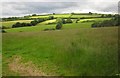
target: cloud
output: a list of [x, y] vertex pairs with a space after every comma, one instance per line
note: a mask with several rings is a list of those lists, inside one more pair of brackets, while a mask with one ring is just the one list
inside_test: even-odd
[[[109, 2], [104, 0], [83, 0], [85, 1], [81, 0], [77, 1], [78, 0], [69, 0], [69, 2], [63, 2], [63, 0], [60, 1], [62, 2], [56, 2], [56, 0], [30, 0], [28, 1], [32, 1], [31, 2], [27, 2], [28, 0], [22, 2], [16, 2], [19, 1], [23, 1], [21, 0], [4, 0], [2, 4], [2, 15], [3, 17], [8, 16], [22, 16], [24, 15], [38, 13], [36, 14], [50, 13], [54, 13], [52, 12], [58, 13], [73, 12], [88, 12], [86, 11], [90, 12], [88, 11], [95, 12], [106, 12], [117, 13], [117, 8], [118, 0], [114, 1], [116, 0], [109, 0]], [[70, 1], [75, 1], [73, 2]], [[10, 1], [12, 2], [9, 2]]]

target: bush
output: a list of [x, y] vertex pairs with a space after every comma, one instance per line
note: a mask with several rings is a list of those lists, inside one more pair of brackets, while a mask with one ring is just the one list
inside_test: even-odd
[[56, 29], [61, 29], [62, 27], [62, 23], [60, 22], [58, 22], [56, 26]]
[[1, 27], [0, 28], [1, 29], [9, 29], [10, 27], [3, 26]]
[[120, 26], [120, 25], [119, 21], [120, 22], [119, 18], [120, 20], [120, 15], [116, 16], [112, 19], [111, 20], [107, 20], [100, 22], [96, 22], [91, 25], [93, 27], [103, 27], [116, 26]]
[[31, 15], [34, 16], [38, 16], [35, 14]]
[[13, 24], [12, 28], [21, 27], [22, 26], [20, 22], [15, 23], [17, 24]]
[[7, 32], [3, 29], [2, 28], [2, 33], [6, 33]]
[[58, 22], [62, 23], [63, 22], [62, 18], [57, 18], [56, 21], [56, 23], [60, 23]]
[[93, 28], [98, 27], [100, 27], [100, 22], [96, 22], [91, 25]]
[[62, 23], [65, 24], [66, 24], [66, 23], [65, 19], [62, 19]]
[[38, 22], [36, 21], [31, 21], [31, 23], [33, 26], [37, 25]]
[[54, 19], [54, 16], [49, 16], [49, 20], [50, 20]]
[[73, 22], [69, 17], [66, 21], [66, 23], [73, 23]]

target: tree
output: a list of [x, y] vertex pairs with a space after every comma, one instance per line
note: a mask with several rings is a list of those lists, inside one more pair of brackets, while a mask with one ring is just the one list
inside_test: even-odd
[[49, 16], [49, 20], [50, 20], [54, 19], [54, 16]]
[[89, 15], [92, 15], [92, 12], [89, 12]]
[[57, 18], [56, 21], [56, 23], [61, 22], [62, 23], [63, 22], [62, 18]]
[[21, 27], [21, 23], [19, 22], [15, 23], [17, 24], [13, 24], [12, 28]]
[[62, 18], [57, 18], [56, 20], [57, 26], [56, 24], [56, 29], [61, 29], [62, 28], [63, 20]]
[[55, 13], [52, 14], [55, 15]]
[[73, 22], [69, 17], [66, 21], [66, 23], [73, 23]]
[[80, 21], [79, 17], [76, 21], [77, 24], [79, 20]]
[[37, 25], [38, 22], [36, 21], [31, 21], [31, 23], [33, 26]]
[[71, 15], [74, 15], [76, 13], [72, 12]]
[[62, 28], [62, 23], [58, 22], [56, 26], [56, 30], [57, 28], [58, 30]]
[[107, 17], [112, 17], [112, 15], [110, 14], [108, 14]]
[[38, 16], [35, 14], [31, 15], [34, 16]]
[[101, 16], [102, 18], [106, 16], [104, 15], [103, 13]]
[[2, 28], [2, 33], [6, 33], [7, 32], [3, 29]]
[[62, 19], [62, 23], [65, 24], [66, 24], [66, 23], [65, 19]]

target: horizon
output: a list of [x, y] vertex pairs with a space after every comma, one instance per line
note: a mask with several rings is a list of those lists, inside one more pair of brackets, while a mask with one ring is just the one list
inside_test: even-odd
[[2, 2], [2, 5], [0, 7], [2, 7], [2, 13], [1, 17], [3, 18], [4, 17], [15, 17], [15, 16], [19, 17], [32, 14], [41, 14], [39, 15], [43, 14], [60, 13], [60, 14], [63, 13], [73, 13], [71, 12], [78, 13], [86, 13], [90, 12], [95, 13], [110, 14], [117, 14], [118, 12], [118, 0], [115, 1], [111, 0], [108, 2], [102, 0], [100, 1], [92, 1], [84, 0], [86, 1], [70, 2]]
[[[32, 16], [34, 14], [24, 14], [26, 15], [16, 16], [6, 16], [2, 17], [1, 15], [1, 18], [8, 18], [15, 17], [19, 17], [30, 16], [28, 15]], [[105, 12], [91, 12], [94, 14], [113, 14], [114, 15], [119, 13], [115, 13]], [[43, 13], [41, 14], [35, 14], [38, 15], [52, 15], [53, 13]], [[75, 13], [79, 13], [77, 12], [72, 12], [70, 13], [54, 13], [56, 14], [68, 14]], [[78, 12], [82, 14], [83, 13], [90, 13], [88, 12]]]

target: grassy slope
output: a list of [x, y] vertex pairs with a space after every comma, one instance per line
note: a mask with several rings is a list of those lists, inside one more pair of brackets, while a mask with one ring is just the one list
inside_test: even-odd
[[28, 23], [32, 21], [33, 20], [17, 20], [15, 21], [10, 21], [2, 22], [2, 25], [8, 27], [13, 27], [11, 26], [17, 22], [21, 22], [22, 23], [23, 22]]
[[[47, 21], [45, 21], [42, 25], [41, 23], [36, 26], [30, 27], [23, 27], [19, 28], [7, 29], [7, 33], [3, 34], [3, 75], [18, 75], [20, 74], [9, 70], [8, 65], [9, 64], [8, 59], [15, 55], [18, 55], [23, 57], [23, 62], [30, 61], [31, 61], [40, 69], [47, 74], [52, 75], [114, 75], [119, 72], [117, 72], [117, 48], [118, 50], [117, 43], [117, 32], [117, 28], [107, 27], [109, 28], [92, 28], [90, 27], [92, 23], [93, 22], [81, 23], [64, 24], [62, 31], [50, 31], [44, 32], [46, 31], [40, 31], [46, 28], [55, 28], [55, 24], [51, 25], [43, 25], [49, 22], [51, 22], [51, 20]], [[93, 20], [101, 21], [104, 20], [111, 19], [109, 18], [93, 18]], [[56, 15], [56, 17], [65, 17], [63, 16], [69, 17], [65, 15]], [[79, 20], [82, 21], [84, 20]]]
[[49, 20], [39, 23], [41, 24], [45, 24], [52, 23], [56, 22], [56, 19], [52, 19], [54, 20]]
[[37, 16], [32, 16], [29, 18], [45, 18], [50, 16], [59, 17], [66, 17], [67, 18], [71, 15], [69, 14], [58, 14], [54, 15], [49, 15]]
[[[57, 20], [53, 19], [55, 20], [48, 20], [44, 22], [42, 22], [36, 25], [37, 26], [28, 27], [24, 27], [16, 28], [8, 29], [5, 31], [10, 32], [18, 32], [23, 31], [21, 32], [28, 31], [40, 31], [45, 29], [46, 28], [55, 28], [56, 24], [48, 25], [45, 24], [56, 22], [55, 21]], [[112, 18], [93, 18], [91, 19], [83, 19], [79, 21], [79, 23], [65, 24], [63, 25], [63, 29], [76, 28], [90, 28], [92, 23], [94, 22], [90, 22], [80, 23], [80, 22], [88, 20], [92, 20], [99, 21], [108, 20]], [[76, 18], [75, 20], [72, 21], [75, 22]]]
[[37, 16], [32, 16], [29, 18], [43, 18], [51, 16], [64, 18], [68, 18], [69, 17], [74, 18], [89, 17], [100, 17], [102, 15], [93, 15], [95, 14], [91, 15], [74, 15], [71, 16], [71, 15], [72, 14], [56, 14], [54, 15], [49, 15]]
[[76, 18], [87, 17], [100, 17], [102, 15], [73, 15], [70, 17]]
[[[28, 27], [26, 27], [14, 28], [10, 29], [6, 29], [7, 32], [18, 32], [22, 31], [22, 32], [35, 31], [40, 31], [45, 29], [46, 28], [55, 28], [56, 24], [50, 25], [41, 25], [41, 23], [36, 26]], [[68, 29], [71, 28], [69, 29], [74, 28], [72, 29], [77, 28], [90, 28], [92, 23], [74, 23], [70, 24], [65, 24], [63, 25], [63, 29]]]
[[117, 28], [107, 27], [109, 28], [92, 28], [72, 29], [57, 31], [50, 31], [46, 32], [42, 31], [36, 32], [23, 32], [11, 33], [7, 33], [3, 34], [3, 75], [15, 75], [17, 74], [13, 74], [12, 71], [8, 71], [10, 70], [5, 68], [9, 67], [6, 65], [8, 64], [7, 60], [11, 58], [14, 55], [19, 55], [23, 57], [23, 61], [31, 61], [36, 65], [43, 71], [48, 74], [53, 75], [114, 75], [119, 72], [117, 72], [117, 53], [118, 46], [117, 45], [117, 40], [118, 36], [117, 32]]

